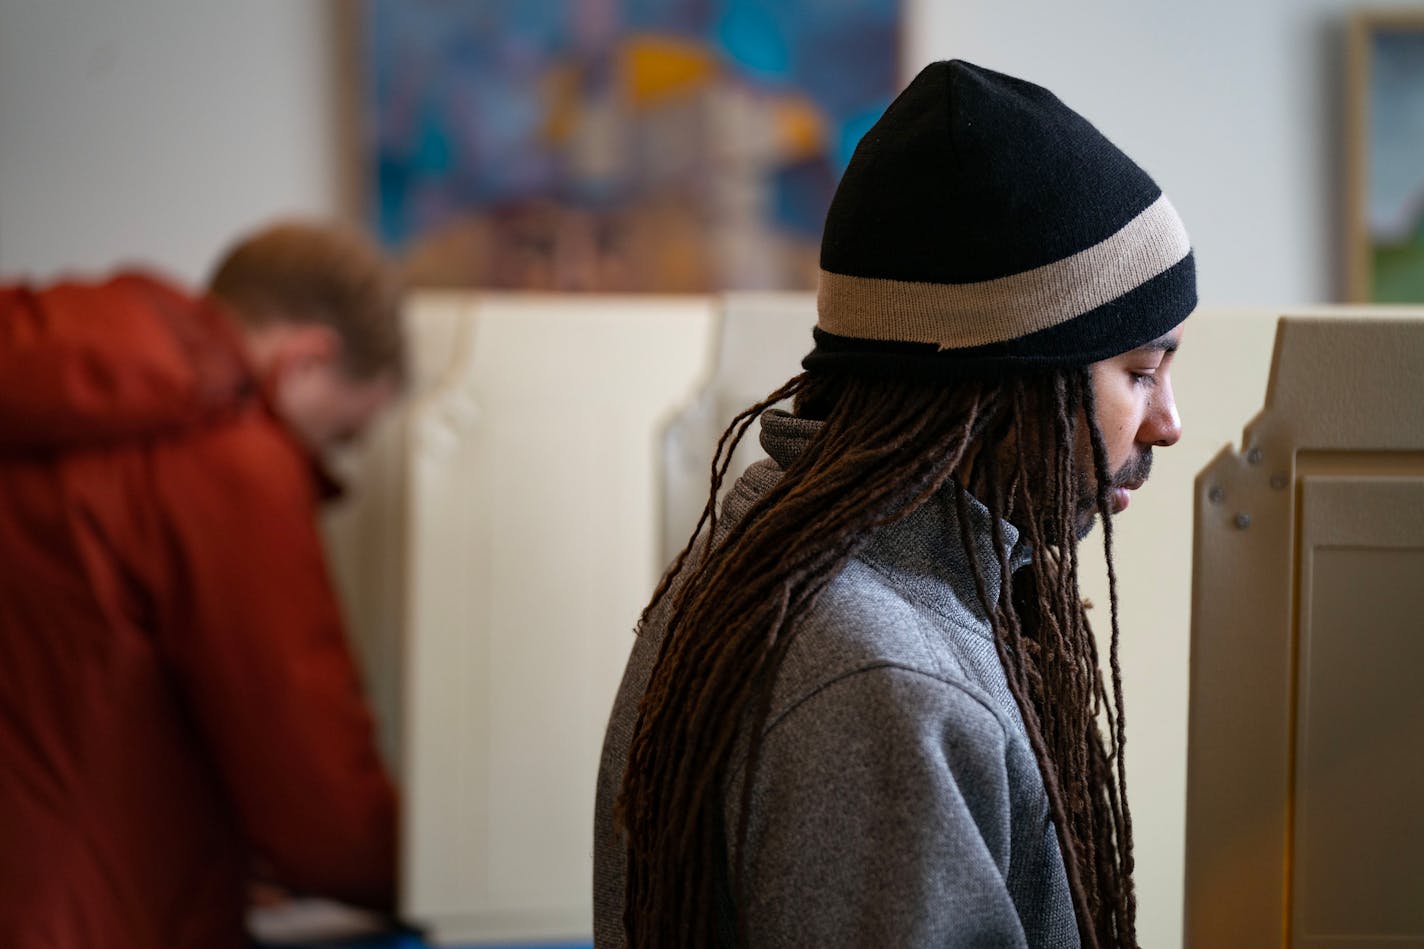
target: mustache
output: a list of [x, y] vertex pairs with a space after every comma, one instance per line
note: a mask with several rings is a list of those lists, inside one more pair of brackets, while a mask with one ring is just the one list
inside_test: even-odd
[[[1144, 483], [1150, 475], [1153, 459], [1151, 448], [1148, 447], [1110, 476], [1108, 490]], [[1081, 517], [1088, 515], [1097, 509], [1097, 497], [1093, 485], [1095, 480], [1090, 472], [1084, 472], [1079, 485], [1079, 496], [1076, 500], [1077, 513]]]
[[1130, 484], [1139, 484], [1146, 481], [1150, 476], [1153, 460], [1152, 450], [1149, 446], [1141, 452], [1136, 458], [1123, 465], [1121, 469], [1111, 477], [1111, 488], [1125, 487]]

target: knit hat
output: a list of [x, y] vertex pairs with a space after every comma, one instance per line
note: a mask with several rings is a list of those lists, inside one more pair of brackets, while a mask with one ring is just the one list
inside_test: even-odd
[[823, 235], [815, 349], [803, 362], [805, 368], [935, 378], [1086, 364], [1121, 354], [1162, 336], [1186, 318], [1197, 303], [1194, 259], [1186, 232], [1174, 208], [1151, 178], [1089, 123], [1042, 87], [961, 61], [931, 63], [912, 81], [859, 143], [832, 200]]

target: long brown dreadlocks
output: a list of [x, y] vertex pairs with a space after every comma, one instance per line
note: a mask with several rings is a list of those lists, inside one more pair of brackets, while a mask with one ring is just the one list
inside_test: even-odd
[[[740, 876], [726, 864], [722, 792], [739, 730], [752, 723], [736, 853], [743, 854], [748, 800], [774, 678], [803, 614], [878, 528], [901, 520], [943, 489], [955, 492], [964, 546], [1012, 693], [1017, 703], [1043, 777], [1084, 947], [1135, 947], [1132, 834], [1123, 766], [1124, 728], [1110, 509], [1111, 476], [1104, 441], [1094, 422], [1090, 374], [1083, 368], [945, 385], [803, 374], [735, 418], [716, 446], [710, 497], [691, 539], [660, 583], [643, 619], [661, 607], [667, 617], [665, 637], [642, 702], [616, 812], [628, 846], [624, 921], [630, 947], [707, 946], [715, 941], [718, 878]], [[739, 521], [718, 532], [716, 500], [736, 446], [762, 411], [790, 397], [802, 417], [825, 420], [821, 430], [779, 480]], [[1078, 539], [1094, 505], [1102, 512], [1111, 596], [1110, 686], [1104, 683], [1096, 646], [1078, 591]], [[991, 603], [965, 515], [970, 491], [989, 508], [1003, 585], [997, 602]], [[1002, 526], [1007, 518], [1033, 549], [1031, 564], [1012, 579]]]

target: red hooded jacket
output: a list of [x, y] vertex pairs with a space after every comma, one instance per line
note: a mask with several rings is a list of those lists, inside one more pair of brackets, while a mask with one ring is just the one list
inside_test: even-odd
[[0, 947], [242, 947], [246, 881], [258, 862], [289, 888], [380, 907], [393, 898], [396, 799], [381, 765], [314, 524], [320, 495], [309, 458], [265, 406], [232, 328], [216, 304], [192, 298], [157, 280], [129, 273], [99, 285], [68, 283], [46, 288], [0, 287]]

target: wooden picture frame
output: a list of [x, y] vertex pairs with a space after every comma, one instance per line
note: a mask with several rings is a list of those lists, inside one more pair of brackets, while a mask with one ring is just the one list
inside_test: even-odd
[[1360, 10], [1350, 18], [1347, 49], [1345, 285], [1347, 301], [1363, 303], [1424, 303], [1424, 9]]

